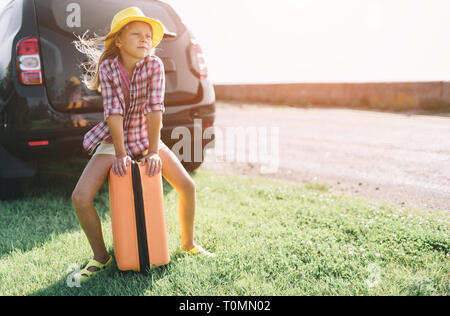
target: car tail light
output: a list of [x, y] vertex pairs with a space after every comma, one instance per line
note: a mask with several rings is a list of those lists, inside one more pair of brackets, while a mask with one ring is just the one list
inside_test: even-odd
[[17, 50], [16, 58], [17, 70], [20, 83], [24, 85], [42, 85], [43, 82], [42, 77], [42, 73], [40, 60], [38, 38], [25, 38], [20, 41], [17, 45]]
[[195, 38], [192, 38], [191, 41], [190, 55], [192, 67], [192, 69], [200, 79], [200, 80], [207, 79], [207, 74], [208, 70], [206, 64], [203, 52], [199, 44]]
[[30, 147], [39, 146], [46, 146], [50, 143], [49, 142], [48, 140], [44, 140], [42, 141], [29, 141], [28, 144]]

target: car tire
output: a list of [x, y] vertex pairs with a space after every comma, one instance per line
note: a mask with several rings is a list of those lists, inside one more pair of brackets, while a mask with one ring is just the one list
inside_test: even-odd
[[[193, 171], [197, 169], [202, 165], [203, 161], [188, 161], [180, 160], [180, 161], [183, 166], [188, 172]], [[191, 153], [195, 152], [194, 151], [194, 143], [191, 143]], [[202, 144], [202, 152], [204, 152], [204, 147], [205, 149], [206, 143]], [[181, 147], [180, 155], [184, 154], [183, 153], [183, 151]], [[169, 146], [168, 146], [171, 151], [172, 149], [173, 145]], [[178, 156], [178, 155], [176, 152], [175, 154]]]
[[28, 186], [30, 178], [18, 178], [8, 179], [0, 178], [0, 200], [15, 200], [23, 197], [24, 196]]
[[190, 171], [194, 171], [194, 170], [199, 168], [201, 166], [202, 162], [185, 162], [183, 161], [181, 162], [185, 169], [190, 172]]

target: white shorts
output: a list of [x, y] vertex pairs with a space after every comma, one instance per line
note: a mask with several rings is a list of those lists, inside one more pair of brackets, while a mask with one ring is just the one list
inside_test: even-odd
[[[109, 143], [105, 141], [102, 141], [98, 146], [95, 151], [92, 157], [99, 154], [103, 154], [114, 155], [115, 157], [115, 151], [114, 144]], [[167, 145], [164, 144], [160, 138], [158, 146], [158, 150], [159, 150], [165, 147], [168, 148]], [[141, 154], [145, 155], [147, 151], [145, 151]]]

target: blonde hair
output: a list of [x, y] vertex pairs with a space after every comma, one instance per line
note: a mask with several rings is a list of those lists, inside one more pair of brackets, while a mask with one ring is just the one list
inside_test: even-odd
[[[100, 36], [94, 33], [92, 37], [87, 37], [88, 30], [81, 36], [74, 34], [78, 40], [72, 42], [75, 46], [76, 49], [87, 57], [87, 61], [84, 61], [79, 64], [79, 67], [82, 68], [83, 74], [81, 77], [81, 81], [85, 84], [88, 89], [100, 91], [99, 72], [99, 68], [102, 62], [106, 59], [115, 58], [116, 56], [120, 56], [120, 49], [115, 45], [115, 41], [128, 26], [127, 24], [117, 32], [109, 36]], [[114, 39], [107, 49], [105, 49], [105, 41], [110, 38]], [[148, 55], [155, 56], [155, 48], [152, 48]], [[153, 28], [149, 25], [150, 27], [153, 35]]]

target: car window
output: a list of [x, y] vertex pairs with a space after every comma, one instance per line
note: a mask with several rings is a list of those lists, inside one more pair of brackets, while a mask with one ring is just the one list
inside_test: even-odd
[[[83, 33], [87, 30], [93, 31], [100, 35], [106, 35], [110, 28], [111, 21], [115, 14], [126, 7], [135, 6], [140, 7], [146, 16], [157, 19], [164, 25], [166, 31], [177, 33], [177, 16], [167, 10], [165, 5], [157, 1], [139, 0], [128, 1], [120, 0], [80, 0], [76, 1], [72, 0], [39, 0], [39, 5], [44, 5], [51, 10], [55, 22], [60, 29], [71, 33], [74, 32], [78, 34]], [[44, 25], [47, 21], [40, 21]]]

